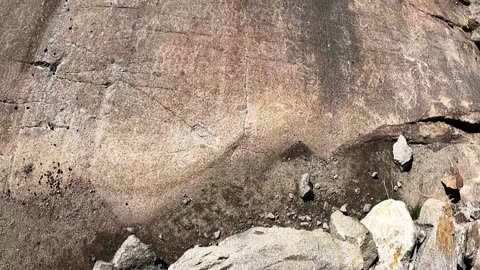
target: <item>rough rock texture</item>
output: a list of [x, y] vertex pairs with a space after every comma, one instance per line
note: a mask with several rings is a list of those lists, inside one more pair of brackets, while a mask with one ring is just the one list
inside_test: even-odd
[[[298, 212], [325, 221], [331, 210], [322, 210], [323, 203], [338, 207], [348, 202], [349, 211], [361, 209], [359, 205], [399, 197], [411, 204], [444, 194], [438, 180], [451, 156], [458, 154], [460, 169], [465, 181], [461, 197], [473, 202], [480, 189], [478, 140], [474, 123], [478, 122], [480, 73], [478, 47], [460, 27], [475, 5], [466, 6], [456, 1], [395, 0], [381, 1], [346, 0], [264, 1], [156, 0], [107, 1], [99, 0], [0, 0], [0, 60], [0, 190], [2, 194], [0, 202], [0, 265], [5, 268], [38, 269], [92, 269], [91, 257], [103, 258], [113, 255], [115, 244], [100, 240], [112, 234], [117, 242], [124, 238], [119, 229], [131, 225], [142, 225], [138, 234], [157, 244], [159, 253], [171, 263], [193, 244], [211, 241], [202, 238], [203, 232], [221, 230], [224, 236], [267, 222], [258, 215], [267, 212], [279, 213], [280, 217], [268, 224], [300, 226], [286, 217], [285, 205]], [[393, 140], [399, 133], [408, 137], [415, 151], [415, 165], [410, 174], [399, 175], [390, 165]], [[313, 171], [321, 184], [316, 200], [306, 204], [288, 200], [288, 192], [295, 193], [297, 181], [305, 171]], [[403, 182], [402, 190], [394, 194], [392, 183]], [[90, 186], [89, 190], [79, 190], [74, 187], [77, 182]], [[371, 182], [372, 171], [379, 172], [379, 181]], [[181, 202], [184, 194], [193, 200], [186, 206]], [[353, 192], [359, 186], [363, 189], [359, 196]], [[82, 257], [72, 263], [71, 254]]]
[[299, 195], [303, 200], [307, 200], [312, 198], [313, 192], [313, 186], [311, 182], [310, 181], [310, 176], [307, 172], [306, 174], [303, 174], [299, 182], [299, 186], [298, 187], [299, 191]]
[[321, 230], [307, 231], [288, 228], [261, 228], [257, 227], [237, 235], [232, 236], [220, 242], [218, 246], [202, 247], [196, 247], [187, 251], [177, 262], [170, 266], [169, 270], [201, 270], [218, 270], [222, 269], [239, 270], [270, 269], [301, 270], [322, 269], [326, 270], [341, 269], [362, 269], [363, 261], [359, 248], [347, 242], [339, 240]]
[[115, 254], [113, 258], [110, 262], [100, 261], [102, 260], [96, 261], [93, 270], [162, 270], [166, 270], [166, 267], [161, 260], [157, 260], [156, 256], [151, 247], [143, 243], [134, 235], [130, 235], [122, 244]]
[[330, 221], [329, 226], [331, 235], [338, 235], [341, 239], [349, 242], [360, 248], [363, 257], [364, 265], [364, 269], [369, 269], [374, 262], [378, 256], [377, 248], [373, 239], [372, 235], [365, 226], [356, 219], [345, 215], [338, 211], [334, 211], [330, 217]]
[[415, 227], [408, 211], [404, 203], [400, 201], [391, 200], [387, 200], [375, 205], [369, 213], [361, 222], [371, 233], [378, 249], [379, 259], [375, 269], [407, 269], [405, 264], [404, 257], [407, 258], [413, 249], [415, 242]]
[[411, 164], [413, 160], [413, 152], [412, 148], [408, 145], [406, 138], [402, 135], [400, 135], [397, 140], [395, 144], [393, 146], [393, 156], [396, 163], [398, 163], [403, 172], [409, 170], [412, 164]]
[[135, 235], [130, 235], [124, 242], [115, 254], [111, 262], [115, 268], [120, 269], [130, 269], [139, 268], [154, 263], [156, 258], [155, 254], [148, 245], [143, 244]]
[[472, 267], [474, 268], [471, 269], [480, 269], [480, 253], [479, 255], [480, 247], [480, 221], [474, 221], [468, 229], [466, 237], [466, 244], [465, 257], [468, 264]]
[[423, 205], [417, 223], [434, 227], [427, 230], [427, 236], [425, 242], [419, 247], [416, 263], [416, 269], [424, 269], [428, 270], [441, 269], [457, 269], [457, 265], [462, 266], [464, 251], [460, 249], [463, 248], [465, 240], [461, 228], [457, 229], [453, 218], [452, 209], [449, 203], [434, 199], [428, 199]]
[[114, 270], [114, 265], [111, 263], [106, 262], [102, 261], [97, 261], [94, 266], [92, 270]]

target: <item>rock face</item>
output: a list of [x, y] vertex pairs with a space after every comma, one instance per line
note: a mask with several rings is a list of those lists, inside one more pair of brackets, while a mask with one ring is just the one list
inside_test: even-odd
[[400, 201], [390, 200], [386, 200], [373, 207], [369, 213], [361, 222], [371, 233], [378, 249], [379, 259], [375, 269], [407, 269], [404, 260], [413, 249], [415, 242], [415, 226], [404, 203]]
[[330, 234], [339, 236], [341, 239], [349, 242], [360, 248], [363, 257], [364, 263], [364, 269], [369, 269], [377, 258], [378, 256], [377, 248], [373, 239], [372, 235], [364, 225], [354, 218], [345, 215], [339, 211], [335, 211], [330, 217]]
[[419, 248], [416, 263], [416, 269], [424, 269], [428, 270], [443, 269], [457, 269], [457, 264], [462, 270], [465, 241], [464, 233], [460, 228], [456, 228], [451, 207], [449, 203], [433, 199], [428, 199], [423, 205], [417, 223], [423, 225], [432, 226], [432, 228], [426, 228], [427, 234], [425, 241]]
[[196, 247], [187, 251], [177, 262], [170, 266], [169, 270], [218, 270], [222, 269], [239, 270], [270, 269], [295, 270], [308, 270], [321, 268], [325, 270], [362, 269], [363, 259], [359, 248], [347, 242], [339, 240], [321, 230], [307, 231], [288, 228], [252, 228], [246, 232], [226, 238], [218, 246], [202, 247]]
[[[447, 127], [437, 134], [421, 137], [415, 153], [446, 145], [456, 148], [448, 143], [463, 136], [462, 126], [455, 123], [480, 111], [480, 71], [478, 47], [462, 29], [463, 21], [477, 5], [466, 6], [457, 1], [394, 0], [382, 1], [346, 0], [266, 0], [262, 1], [162, 0], [0, 0], [0, 58], [4, 63], [0, 67], [0, 208], [10, 216], [0, 220], [0, 265], [7, 269], [26, 269], [89, 268], [90, 258], [86, 255], [73, 265], [68, 265], [70, 253], [83, 254], [84, 243], [95, 243], [91, 250], [104, 250], [106, 244], [94, 239], [103, 232], [116, 234], [113, 224], [121, 228], [134, 223], [158, 234], [159, 229], [178, 233], [179, 239], [158, 247], [172, 262], [199, 239], [196, 227], [200, 232], [234, 227], [232, 231], [249, 229], [248, 221], [265, 212], [281, 213], [285, 202], [269, 197], [295, 192], [299, 176], [306, 171], [335, 164], [331, 156], [357, 142], [370, 151], [349, 154], [350, 163], [321, 179], [322, 187], [330, 186], [334, 192], [337, 185], [350, 184], [341, 178], [361, 180], [370, 176], [357, 167], [378, 171], [380, 178], [399, 178], [385, 166], [377, 168], [377, 150], [387, 149], [390, 156], [392, 136], [421, 130], [428, 119]], [[434, 170], [429, 167], [409, 181], [428, 188], [428, 177]], [[476, 183], [461, 189], [474, 199], [480, 185], [473, 173], [464, 180]], [[95, 205], [96, 213], [112, 213], [91, 220], [91, 208], [71, 206], [80, 199], [82, 205]], [[369, 193], [376, 199], [383, 200], [383, 184], [374, 192], [362, 189], [361, 197]], [[73, 188], [79, 183], [92, 185], [88, 191]], [[382, 135], [381, 130], [390, 128], [404, 129]], [[285, 151], [300, 141], [300, 151]], [[359, 209], [349, 200], [349, 209]], [[72, 236], [59, 239], [51, 234]], [[383, 149], [373, 142], [387, 144]]]
[[394, 160], [400, 167], [402, 171], [408, 171], [411, 167], [413, 159], [413, 150], [408, 144], [405, 137], [402, 135], [400, 135], [397, 140], [397, 141], [393, 146], [393, 154]]

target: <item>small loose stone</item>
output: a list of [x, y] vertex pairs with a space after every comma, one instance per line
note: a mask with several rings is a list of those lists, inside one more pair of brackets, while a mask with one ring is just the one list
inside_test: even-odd
[[372, 205], [370, 204], [365, 204], [363, 207], [362, 211], [365, 213], [371, 212], [370, 211], [372, 207]]
[[271, 213], [269, 213], [266, 215], [267, 219], [274, 220], [275, 219], [275, 215], [274, 214], [270, 212]]

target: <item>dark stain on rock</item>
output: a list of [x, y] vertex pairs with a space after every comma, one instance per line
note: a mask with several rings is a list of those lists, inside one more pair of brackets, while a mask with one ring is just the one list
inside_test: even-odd
[[319, 81], [323, 87], [318, 88], [321, 92], [316, 93], [328, 108], [327, 111], [334, 113], [346, 105], [348, 95], [350, 94], [350, 88], [349, 81], [356, 81], [351, 77], [355, 76], [354, 67], [351, 63], [355, 63], [355, 67], [360, 61], [360, 42], [356, 37], [355, 29], [356, 19], [348, 7], [348, 0], [342, 0], [335, 1], [325, 0], [309, 0], [307, 1], [294, 1], [290, 4], [294, 7], [300, 4], [302, 12], [295, 17], [302, 22], [301, 27], [303, 38], [305, 38], [304, 49], [304, 58], [308, 55], [315, 55], [316, 64], [316, 73]]

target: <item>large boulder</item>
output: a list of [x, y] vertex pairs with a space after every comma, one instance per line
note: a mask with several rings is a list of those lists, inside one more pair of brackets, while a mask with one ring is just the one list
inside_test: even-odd
[[427, 233], [425, 241], [418, 250], [418, 254], [415, 265], [417, 269], [433, 270], [438, 269], [457, 269], [457, 265], [463, 270], [463, 260], [465, 237], [464, 228], [456, 226], [454, 221], [452, 209], [449, 202], [445, 202], [435, 199], [428, 199], [423, 205], [417, 223], [424, 226]]
[[407, 263], [403, 258], [407, 259], [415, 244], [415, 227], [406, 206], [403, 202], [390, 199], [381, 202], [372, 208], [369, 213], [361, 222], [371, 233], [378, 249], [379, 259], [375, 269], [404, 269]]
[[362, 253], [364, 261], [364, 269], [368, 269], [374, 263], [378, 256], [377, 248], [373, 239], [372, 235], [367, 228], [356, 219], [345, 215], [339, 211], [334, 211], [330, 217], [329, 228], [330, 226], [330, 233], [337, 236], [341, 239], [349, 242], [359, 247]]
[[222, 269], [237, 270], [270, 269], [295, 270], [302, 270], [321, 269], [326, 270], [363, 269], [363, 259], [359, 248], [352, 244], [335, 238], [321, 230], [308, 231], [289, 228], [261, 228], [257, 227], [225, 239], [216, 246], [202, 247], [195, 247], [187, 251], [177, 262], [170, 266], [169, 270], [218, 270]]

